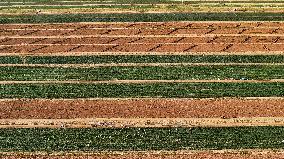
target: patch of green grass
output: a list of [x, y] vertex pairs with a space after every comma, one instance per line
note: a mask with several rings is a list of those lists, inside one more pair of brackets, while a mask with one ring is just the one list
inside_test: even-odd
[[203, 80], [234, 79], [238, 80], [242, 78], [252, 80], [252, 79], [257, 80], [282, 79], [284, 78], [284, 66], [162, 66], [148, 66], [136, 67], [130, 66], [126, 67], [108, 67], [86, 68], [74, 68], [52, 67], [0, 67], [0, 81], [11, 80], [23, 81], [40, 80], [72, 80], [95, 81], [111, 80], [115, 79], [120, 80]]
[[22, 61], [20, 57], [16, 56], [0, 56], [0, 64], [17, 64], [22, 63]]
[[211, 150], [230, 149], [265, 149], [284, 148], [284, 144], [282, 141], [284, 137], [284, 127], [231, 127], [229, 128], [133, 128], [86, 129], [5, 129], [0, 129], [0, 151], [4, 152], [15, 151], [33, 152], [38, 151], [50, 152], [55, 151], [83, 151], [87, 152], [96, 151], [123, 151], [127, 150], [132, 151], [157, 150], [203, 150], [207, 149]]
[[271, 97], [276, 96], [280, 97], [284, 96], [284, 83], [278, 83], [273, 83], [163, 83], [141, 84], [5, 84], [0, 85], [0, 98], [98, 98], [102, 97], [117, 98], [140, 98], [151, 97], [174, 98], [208, 98], [231, 97]]
[[55, 14], [49, 15], [45, 14], [33, 15], [4, 15], [0, 16], [0, 24], [13, 23], [59, 23], [66, 22], [64, 23], [73, 22], [148, 22], [171, 21], [284, 21], [284, 15], [281, 13], [145, 13], [125, 14], [127, 13], [121, 14], [114, 13], [112, 14]]

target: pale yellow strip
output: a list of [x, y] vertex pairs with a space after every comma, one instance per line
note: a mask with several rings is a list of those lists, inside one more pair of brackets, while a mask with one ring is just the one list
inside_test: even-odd
[[0, 128], [114, 128], [137, 127], [198, 127], [230, 127], [253, 126], [284, 126], [284, 117], [257, 117], [255, 118], [232, 118], [228, 119], [218, 118], [102, 118], [70, 119], [0, 119]]
[[44, 151], [26, 152], [6, 152], [0, 151], [0, 155], [9, 156], [15, 156], [13, 155], [22, 156], [29, 156], [29, 155], [33, 156], [37, 155], [56, 156], [65, 156], [70, 155], [74, 156], [74, 155], [79, 156], [83, 156], [104, 155], [147, 155], [185, 155], [206, 154], [237, 154], [256, 155], [260, 155], [271, 154], [271, 155], [275, 154], [281, 156], [279, 155], [284, 155], [284, 149], [238, 149], [240, 150], [232, 149], [224, 149], [222, 150], [181, 150], [171, 151], [163, 150], [135, 151], [94, 151], [90, 152], [78, 151], [69, 151], [49, 152]]
[[113, 55], [111, 56], [120, 55], [284, 55], [284, 51], [265, 51], [267, 52], [259, 51], [247, 51], [243, 52], [64, 52], [44, 53], [31, 53], [27, 52], [17, 53], [13, 53], [5, 52], [0, 54], [0, 56], [82, 56], [101, 55]]

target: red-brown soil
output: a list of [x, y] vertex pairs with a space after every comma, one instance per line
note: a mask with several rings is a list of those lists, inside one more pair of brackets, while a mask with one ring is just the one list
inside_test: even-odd
[[188, 52], [193, 48], [196, 46], [193, 44], [177, 44], [179, 45], [173, 44], [164, 44], [159, 47], [156, 47], [158, 48], [152, 50], [152, 51], [157, 52]]
[[284, 117], [284, 99], [119, 99], [91, 100], [85, 99], [59, 100], [36, 99], [32, 100], [18, 99], [20, 100], [0, 101], [0, 119], [15, 119], [19, 118], [26, 119], [60, 119], [83, 118], [167, 118], [226, 118], [255, 117]]
[[[264, 22], [243, 22], [239, 23], [227, 22], [163, 22], [158, 23], [81, 23], [59, 24], [38, 24], [34, 25], [30, 24], [16, 25], [8, 24], [0, 25], [0, 37], [3, 37], [0, 41], [0, 53], [13, 54], [38, 54], [75, 53], [84, 53], [135, 52], [149, 52], [166, 53], [171, 52], [176, 53], [180, 52], [191, 53], [221, 53], [219, 52], [256, 54], [260, 52], [281, 52], [284, 48], [284, 38], [282, 32], [284, 32], [284, 23]], [[163, 43], [173, 43], [171, 44], [161, 44]], [[85, 46], [78, 46], [80, 44]]]

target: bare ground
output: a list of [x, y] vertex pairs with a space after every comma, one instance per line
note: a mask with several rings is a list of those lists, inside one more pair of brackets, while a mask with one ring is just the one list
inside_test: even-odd
[[243, 150], [223, 150], [201, 151], [156, 151], [134, 152], [111, 152], [89, 153], [66, 153], [62, 154], [58, 153], [56, 154], [34, 153], [3, 153], [3, 156], [0, 157], [4, 159], [22, 159], [26, 158], [37, 159], [283, 159], [284, 157], [283, 151], [279, 150], [256, 150], [247, 149]]
[[63, 119], [86, 118], [226, 118], [257, 117], [284, 117], [284, 98], [253, 98], [243, 99], [233, 98], [211, 99], [149, 99], [72, 99], [68, 100], [60, 99], [20, 99], [0, 100], [0, 119]]
[[227, 127], [260, 126], [284, 126], [284, 118], [282, 117], [275, 118], [271, 117], [261, 117], [259, 118], [232, 118], [228, 119], [218, 118], [100, 118], [68, 119], [4, 119], [0, 120], [0, 128], [115, 128], [142, 127], [155, 127], [153, 128], [162, 127]]

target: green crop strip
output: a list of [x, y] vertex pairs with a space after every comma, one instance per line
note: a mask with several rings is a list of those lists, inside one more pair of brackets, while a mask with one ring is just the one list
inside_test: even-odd
[[284, 148], [283, 138], [284, 138], [284, 127], [232, 127], [230, 128], [126, 128], [122, 129], [118, 128], [100, 129], [0, 129], [0, 151], [24, 151], [28, 152], [41, 151], [49, 152], [56, 151], [83, 151], [87, 152], [94, 151], [105, 151], [142, 150], [200, 150], [208, 149], [212, 150], [227, 149], [263, 149]]
[[111, 63], [284, 63], [284, 55], [251, 55], [253, 56], [247, 55], [212, 55], [91, 55], [89, 56], [27, 56], [23, 57], [17, 56], [0, 56], [0, 64], [24, 64], [22, 63], [29, 64], [90, 64]]
[[234, 79], [238, 80], [240, 79], [259, 80], [280, 79], [284, 79], [284, 66], [162, 66], [146, 66], [136, 67], [130, 66], [126, 67], [108, 67], [86, 68], [73, 68], [51, 67], [0, 67], [0, 81], [11, 80], [25, 81], [38, 80], [73, 80], [96, 81], [111, 80], [115, 79], [120, 80], [203, 80]]
[[126, 14], [118, 14], [114, 13], [112, 14], [56, 14], [48, 15], [44, 14], [34, 15], [4, 15], [0, 16], [0, 24], [11, 23], [51, 23], [72, 22], [147, 22], [170, 21], [228, 21], [284, 21], [284, 15], [281, 13], [148, 13]]
[[[256, 55], [252, 56], [246, 55], [206, 55], [198, 56], [200, 55], [140, 55], [113, 55], [115, 56], [109, 55], [105, 55], [101, 56], [31, 56], [23, 57], [28, 64], [84, 64], [107, 63], [284, 63], [284, 55]], [[0, 63], [3, 61], [0, 57]], [[5, 61], [2, 62], [5, 63]]]
[[278, 83], [273, 83], [165, 83], [143, 84], [9, 84], [5, 85], [5, 84], [0, 85], [0, 98], [99, 98], [103, 97], [116, 98], [143, 98], [147, 97], [176, 98], [207, 98], [230, 97], [263, 97], [284, 96], [284, 83]]
[[22, 63], [22, 59], [20, 57], [16, 56], [0, 56], [0, 64], [17, 64]]

